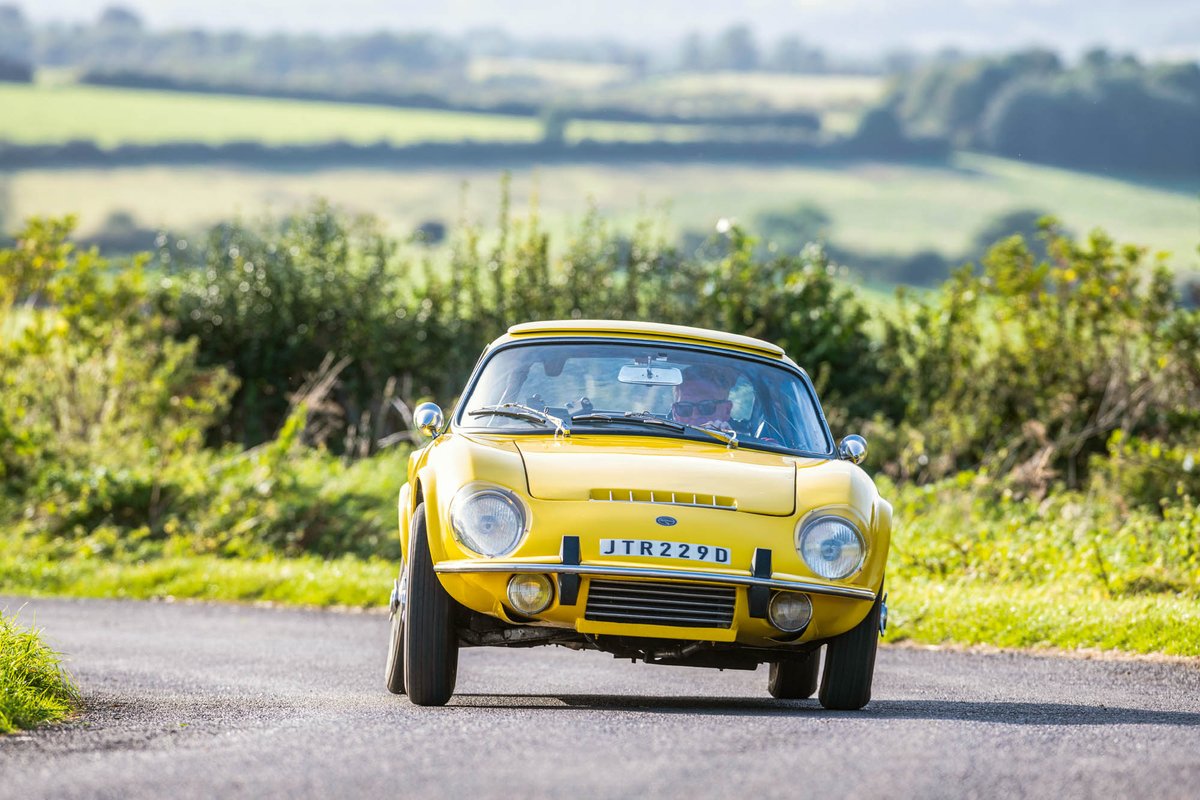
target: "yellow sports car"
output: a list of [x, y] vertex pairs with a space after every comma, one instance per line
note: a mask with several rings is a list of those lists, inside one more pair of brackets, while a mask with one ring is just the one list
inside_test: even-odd
[[418, 406], [415, 424], [432, 441], [412, 455], [398, 505], [404, 560], [392, 592], [387, 688], [419, 705], [444, 705], [454, 692], [459, 647], [556, 645], [660, 664], [751, 670], [769, 663], [768, 691], [777, 698], [807, 698], [817, 691], [821, 647], [825, 654], [818, 700], [828, 709], [859, 709], [870, 700], [877, 642], [887, 622], [883, 587], [893, 511], [858, 465], [867, 451], [862, 437], [847, 436], [836, 446], [808, 376], [778, 346], [746, 336], [679, 326], [618, 321], [558, 321], [518, 324], [484, 350], [448, 426], [436, 404]]

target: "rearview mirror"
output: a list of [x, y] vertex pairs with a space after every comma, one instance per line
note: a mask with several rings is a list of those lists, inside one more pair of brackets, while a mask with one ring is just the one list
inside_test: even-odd
[[679, 368], [671, 366], [659, 366], [636, 364], [630, 364], [622, 367], [618, 376], [619, 383], [659, 386], [675, 386], [682, 383], [682, 373]]

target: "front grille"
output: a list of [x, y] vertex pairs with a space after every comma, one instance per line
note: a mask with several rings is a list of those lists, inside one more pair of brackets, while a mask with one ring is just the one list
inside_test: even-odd
[[630, 581], [614, 581], [591, 579], [584, 619], [595, 621], [687, 627], [731, 628], [737, 591], [732, 587], [666, 582]]

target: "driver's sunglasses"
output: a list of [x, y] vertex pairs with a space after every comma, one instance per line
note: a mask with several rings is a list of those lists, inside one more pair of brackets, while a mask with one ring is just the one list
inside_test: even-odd
[[706, 416], [715, 414], [718, 408], [727, 404], [731, 404], [731, 400], [706, 400], [694, 402], [688, 401], [679, 401], [674, 403], [672, 407], [672, 411], [675, 416], [682, 417], [691, 417], [698, 413]]

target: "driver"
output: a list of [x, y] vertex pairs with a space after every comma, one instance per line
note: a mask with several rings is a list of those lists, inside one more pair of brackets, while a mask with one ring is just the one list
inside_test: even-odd
[[715, 369], [701, 364], [687, 368], [684, 374], [682, 382], [674, 387], [674, 400], [671, 410], [671, 418], [679, 422], [695, 426], [702, 426], [723, 430], [731, 430], [730, 419], [733, 405], [721, 374]]

